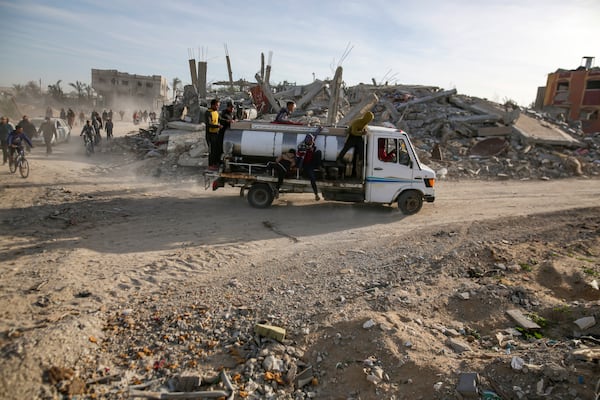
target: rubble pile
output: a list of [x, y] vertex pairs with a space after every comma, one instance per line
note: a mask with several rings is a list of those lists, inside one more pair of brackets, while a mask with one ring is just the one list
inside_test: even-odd
[[[337, 119], [338, 126], [348, 124], [351, 119], [365, 110], [373, 110], [375, 117], [374, 124], [402, 129], [410, 134], [421, 160], [436, 170], [440, 179], [552, 179], [583, 176], [591, 177], [600, 175], [600, 133], [584, 135], [580, 129], [530, 110], [523, 110], [511, 103], [502, 105], [482, 99], [457, 94], [456, 90], [442, 90], [436, 87], [414, 86], [373, 86], [361, 84], [343, 91], [342, 106]], [[184, 97], [165, 109], [152, 144], [145, 142], [142, 146], [135, 144], [134, 150], [144, 157], [161, 155], [169, 157], [162, 163], [161, 172], [173, 175], [186, 172], [184, 167], [203, 168], [207, 166], [207, 147], [204, 137], [204, 124], [201, 117], [206, 109], [204, 101], [199, 101], [192, 86], [187, 86]], [[293, 116], [295, 120], [311, 125], [326, 125], [330, 119], [331, 93], [325, 82], [316, 81], [309, 85], [281, 91], [272, 96], [279, 105], [290, 99], [296, 100], [299, 106]], [[224, 94], [223, 98], [233, 99], [241, 112], [252, 107], [252, 97], [242, 93]], [[260, 120], [273, 121], [274, 114], [264, 113], [259, 115]], [[529, 123], [521, 128], [521, 120]]]

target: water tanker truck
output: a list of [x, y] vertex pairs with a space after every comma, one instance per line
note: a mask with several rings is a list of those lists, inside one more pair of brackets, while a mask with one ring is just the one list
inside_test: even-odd
[[[268, 163], [289, 149], [296, 149], [309, 134], [313, 135], [316, 147], [322, 154], [322, 166], [318, 172], [317, 186], [325, 200], [336, 201], [377, 203], [390, 205], [396, 203], [404, 214], [415, 214], [422, 208], [423, 202], [434, 202], [435, 171], [421, 163], [407, 133], [400, 130], [377, 126], [367, 126], [362, 149], [357, 150], [363, 154], [354, 154], [353, 150], [348, 151], [341, 161], [337, 159], [344, 145], [348, 130], [344, 127], [309, 126], [252, 121], [238, 121], [225, 132], [223, 146], [223, 162], [218, 171], [206, 171], [205, 176], [205, 187], [215, 190], [226, 185], [240, 188], [240, 196], [246, 195], [250, 205], [257, 208], [268, 208], [280, 193], [297, 193], [312, 192], [310, 180], [303, 177], [301, 169], [292, 169], [287, 175], [281, 188], [276, 190], [277, 178], [268, 167]], [[355, 171], [353, 175], [353, 159]]]

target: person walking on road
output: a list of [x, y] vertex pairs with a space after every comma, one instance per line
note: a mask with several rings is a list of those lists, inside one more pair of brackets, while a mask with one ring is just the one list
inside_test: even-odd
[[12, 130], [11, 126], [9, 125], [7, 116], [0, 118], [0, 144], [2, 148], [3, 162], [3, 166], [8, 160], [8, 137]]
[[110, 140], [113, 136], [113, 128], [114, 126], [111, 118], [108, 118], [105, 124], [105, 129], [107, 136], [107, 140]]
[[51, 121], [49, 117], [46, 117], [40, 128], [38, 133], [43, 134], [44, 140], [46, 147], [46, 156], [52, 154], [52, 139], [57, 136], [57, 132], [55, 124]]

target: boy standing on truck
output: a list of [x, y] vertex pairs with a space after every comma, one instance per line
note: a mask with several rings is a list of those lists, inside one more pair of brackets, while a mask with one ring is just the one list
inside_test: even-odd
[[228, 101], [225, 109], [220, 112], [219, 121], [222, 126], [219, 130], [218, 135], [218, 145], [219, 161], [223, 152], [223, 144], [225, 131], [229, 129], [236, 118], [234, 114], [234, 104], [232, 101]]
[[304, 141], [298, 145], [297, 158], [298, 168], [302, 168], [303, 174], [306, 177], [310, 180], [311, 185], [316, 201], [320, 200], [316, 183], [316, 177], [315, 170], [320, 170], [322, 159], [322, 152], [316, 149], [315, 140], [314, 136], [311, 134], [307, 134]]
[[354, 149], [353, 158], [353, 176], [357, 175], [358, 171], [356, 171], [358, 159], [362, 160], [362, 153], [364, 145], [363, 138], [367, 131], [366, 130], [367, 126], [374, 118], [374, 114], [371, 112], [366, 112], [363, 116], [352, 121], [348, 129], [348, 134], [345, 143], [336, 160], [339, 165], [344, 165], [343, 159], [346, 153], [352, 148]]
[[218, 169], [219, 160], [220, 158], [218, 142], [218, 136], [219, 130], [222, 126], [219, 121], [219, 113], [218, 111], [220, 102], [216, 98], [211, 101], [210, 107], [206, 112], [205, 116], [206, 134], [206, 139], [209, 150], [209, 160], [208, 158], [209, 169], [214, 171]]

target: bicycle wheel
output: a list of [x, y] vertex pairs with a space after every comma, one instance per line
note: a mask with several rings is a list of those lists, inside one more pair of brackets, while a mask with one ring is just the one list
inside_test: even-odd
[[17, 161], [14, 157], [10, 157], [9, 160], [9, 169], [11, 173], [15, 173], [17, 168]]
[[27, 178], [29, 174], [29, 165], [27, 160], [25, 159], [21, 159], [19, 162], [19, 171], [22, 178]]

